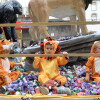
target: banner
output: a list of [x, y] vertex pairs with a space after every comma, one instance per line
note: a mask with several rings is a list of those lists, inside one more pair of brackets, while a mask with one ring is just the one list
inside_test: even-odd
[[[31, 27], [29, 26], [16, 26], [15, 29], [29, 29]], [[17, 21], [19, 22], [15, 22], [18, 23], [32, 23], [32, 21]]]

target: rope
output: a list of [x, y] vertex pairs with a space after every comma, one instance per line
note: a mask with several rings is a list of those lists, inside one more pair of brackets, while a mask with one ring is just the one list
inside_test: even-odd
[[0, 24], [0, 27], [6, 27], [11, 26], [9, 27], [14, 26], [44, 26], [42, 25], [50, 26], [63, 25], [76, 25], [76, 24], [80, 25], [93, 24], [100, 24], [100, 21], [92, 21], [94, 22], [90, 21], [86, 21], [88, 22], [47, 22], [49, 23], [41, 22], [27, 23], [19, 23], [7, 24], [9, 23], [4, 24]]
[[[40, 57], [46, 57], [50, 56], [50, 57], [54, 56], [55, 57], [59, 56], [63, 56], [63, 54], [5, 54], [7, 55], [3, 54], [0, 54], [0, 57], [37, 57], [35, 56]], [[75, 56], [73, 57], [78, 56], [100, 56], [100, 53], [79, 53], [73, 54], [75, 53], [70, 54], [69, 52], [68, 56]]]

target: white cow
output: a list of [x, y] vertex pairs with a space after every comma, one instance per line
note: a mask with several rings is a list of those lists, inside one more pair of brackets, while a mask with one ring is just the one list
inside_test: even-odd
[[[70, 17], [71, 21], [76, 21], [76, 17], [74, 16], [77, 16], [79, 21], [86, 21], [85, 15], [85, 11], [88, 7], [89, 4], [92, 3], [92, 0], [30, 0], [28, 7], [29, 11], [29, 14], [33, 22], [48, 22], [49, 18], [49, 16], [58, 17], [56, 18]], [[47, 31], [47, 30], [46, 26], [42, 26], [38, 27], [36, 26], [34, 27], [32, 26], [29, 31], [29, 32], [31, 35], [33, 39], [38, 41], [39, 37], [39, 33], [41, 33], [44, 38], [48, 37], [49, 35]], [[86, 25], [80, 25], [81, 30], [83, 34], [88, 34], [88, 31]], [[73, 30], [72, 31], [73, 35], [76, 35], [77, 31], [76, 26], [74, 25], [72, 26]]]

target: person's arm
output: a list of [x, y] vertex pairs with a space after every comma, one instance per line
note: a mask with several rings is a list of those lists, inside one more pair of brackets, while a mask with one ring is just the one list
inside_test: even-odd
[[15, 63], [15, 66], [23, 66], [22, 63]]
[[87, 71], [85, 81], [88, 82], [89, 82], [90, 76], [89, 78], [89, 73]]
[[22, 63], [18, 63], [12, 62], [9, 61], [10, 65], [10, 70], [11, 70], [16, 66], [23, 66]]
[[61, 54], [65, 55], [62, 57], [57, 57], [58, 63], [58, 65], [64, 65], [68, 63], [69, 57], [67, 52], [62, 52]]
[[15, 62], [10, 62], [9, 60], [10, 66], [10, 70], [12, 70], [15, 66], [16, 65]]
[[0, 44], [0, 54], [3, 54], [3, 48]]
[[37, 69], [38, 67], [39, 69], [40, 63], [41, 58], [39, 57], [35, 57], [33, 63], [33, 67]]
[[1, 78], [6, 79], [5, 75], [6, 76], [8, 76], [8, 72], [4, 70], [2, 65], [1, 62], [1, 57], [0, 60], [0, 77], [3, 77]]
[[86, 75], [85, 79], [88, 83], [89, 82], [90, 76], [89, 75], [91, 67], [92, 68], [94, 60], [93, 61], [93, 57], [90, 57], [87, 62], [86, 65], [85, 69]]
[[4, 70], [2, 65], [1, 62], [1, 58], [0, 61], [0, 77], [1, 77], [8, 82], [6, 83], [8, 84], [12, 83], [12, 81], [10, 77], [9, 79], [8, 72]]
[[94, 58], [92, 57], [90, 57], [87, 62], [86, 65], [85, 69], [86, 73], [90, 73], [90, 69], [92, 68], [94, 62]]
[[11, 84], [12, 82], [11, 78], [7, 75], [5, 76], [4, 77], [4, 78], [7, 82], [7, 84]]

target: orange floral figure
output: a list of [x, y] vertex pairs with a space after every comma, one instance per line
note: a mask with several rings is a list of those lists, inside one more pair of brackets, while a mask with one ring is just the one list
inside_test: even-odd
[[[100, 57], [92, 56], [88, 59], [88, 60], [86, 64], [86, 70], [85, 68], [86, 74], [86, 79], [85, 77], [86, 81], [89, 81], [90, 79], [89, 75], [90, 71], [90, 69], [92, 69], [92, 73], [91, 77], [97, 82], [100, 82]], [[94, 44], [93, 44], [91, 49], [91, 53], [100, 53], [100, 41], [96, 41], [98, 42], [94, 42]]]
[[[17, 65], [23, 65], [19, 63], [10, 62], [7, 57], [0, 57], [0, 87], [4, 85], [6, 85], [12, 83], [12, 81], [14, 81], [19, 77], [20, 77], [21, 74], [20, 71], [15, 71], [11, 72], [11, 69], [15, 68], [13, 67]], [[13, 48], [13, 43], [12, 43], [7, 40], [0, 40], [0, 54], [9, 54], [11, 49]]]
[[[62, 93], [61, 94], [63, 93], [70, 94], [70, 90], [69, 89], [64, 87], [63, 85], [67, 82], [67, 80], [65, 76], [61, 76], [59, 72], [58, 66], [60, 65], [64, 65], [67, 64], [69, 57], [68, 58], [68, 53], [66, 52], [62, 52], [63, 56], [64, 57], [35, 57], [33, 64], [34, 69], [35, 68], [39, 68], [38, 81], [45, 87], [40, 87], [40, 92], [43, 94], [48, 94], [49, 90], [50, 89], [54, 90], [58, 93]], [[40, 45], [42, 50], [42, 53], [45, 54], [56, 54], [61, 51], [59, 50], [61, 49], [56, 40], [52, 39], [52, 37], [48, 37], [46, 41], [45, 41]], [[61, 86], [63, 87], [60, 87]]]

